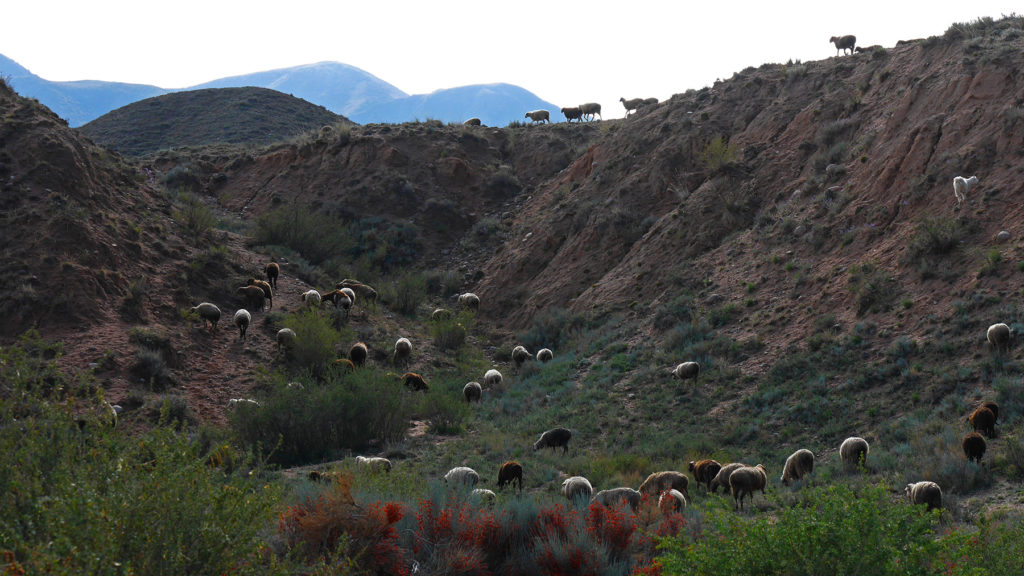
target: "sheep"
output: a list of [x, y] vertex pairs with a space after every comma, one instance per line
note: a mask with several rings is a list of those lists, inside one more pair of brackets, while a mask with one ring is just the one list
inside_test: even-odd
[[538, 352], [536, 356], [537, 360], [542, 363], [545, 363], [549, 361], [553, 358], [553, 353], [550, 349], [546, 348], [541, 348]]
[[693, 361], [687, 361], [676, 366], [671, 373], [673, 378], [682, 380], [693, 379], [698, 379], [700, 372], [700, 364]]
[[928, 510], [938, 509], [942, 509], [942, 493], [941, 489], [935, 482], [929, 481], [921, 481], [921, 482], [906, 484], [905, 493], [911, 502], [914, 505], [925, 504]]
[[574, 120], [582, 121], [583, 113], [580, 107], [565, 107], [561, 108], [561, 111], [566, 118], [567, 122], [571, 123], [573, 119]]
[[666, 514], [673, 512], [681, 512], [688, 504], [687, 500], [683, 494], [677, 490], [671, 489], [662, 493], [659, 497], [658, 504], [659, 508]]
[[289, 328], [282, 328], [277, 332], [276, 337], [277, 350], [280, 352], [282, 348], [287, 349], [293, 348], [297, 339], [295, 331]]
[[643, 100], [642, 106], [653, 106], [658, 104], [659, 102], [658, 98], [650, 97], [652, 98], [647, 98]]
[[969, 415], [968, 420], [975, 432], [979, 431], [989, 438], [995, 438], [995, 424], [996, 418], [992, 411], [987, 407], [981, 406]]
[[623, 104], [626, 110], [625, 116], [629, 116], [630, 112], [638, 109], [644, 105], [644, 99], [640, 98], [636, 98], [627, 100], [623, 97], [619, 99]]
[[404, 386], [414, 392], [421, 391], [429, 391], [429, 386], [421, 375], [411, 372], [407, 372], [401, 377], [403, 381]]
[[240, 406], [260, 407], [260, 405], [258, 401], [252, 399], [246, 398], [233, 398], [228, 400], [228, 409], [236, 409]]
[[377, 291], [370, 286], [357, 280], [351, 279], [344, 279], [336, 284], [335, 287], [343, 289], [348, 288], [354, 291], [355, 295], [357, 295], [362, 299], [373, 304], [376, 302], [378, 295]]
[[813, 471], [815, 459], [814, 455], [810, 450], [804, 449], [799, 449], [787, 458], [780, 481], [785, 485], [789, 484], [790, 480], [799, 480]]
[[211, 331], [215, 330], [221, 316], [221, 310], [215, 305], [208, 302], [203, 302], [190, 309], [190, 313], [197, 314], [199, 315], [205, 325], [209, 322]]
[[600, 117], [601, 115], [601, 105], [598, 103], [587, 103], [579, 105], [579, 107], [582, 112], [585, 119], [593, 120], [594, 116], [596, 115]]
[[489, 388], [500, 387], [503, 381], [503, 377], [501, 373], [496, 369], [490, 369], [485, 373], [484, 378], [484, 382]]
[[249, 278], [249, 285], [254, 285], [260, 287], [263, 291], [265, 296], [269, 303], [268, 310], [272, 310], [273, 304], [273, 289], [270, 283], [266, 281], [255, 278]]
[[336, 289], [330, 292], [320, 294], [321, 301], [331, 302], [336, 308], [340, 308], [347, 310], [351, 308], [353, 301], [347, 293], [340, 289]]
[[712, 482], [718, 474], [722, 467], [722, 465], [716, 461], [711, 459], [701, 459], [701, 460], [689, 462], [689, 471], [693, 474], [695, 482], [704, 485], [707, 490], [710, 490]]
[[393, 358], [393, 362], [396, 366], [400, 364], [404, 365], [408, 364], [411, 354], [412, 348], [410, 340], [404, 337], [400, 337], [395, 343]]
[[264, 305], [265, 295], [263, 289], [257, 286], [251, 285], [236, 288], [236, 295], [241, 295], [243, 300], [243, 308], [259, 311], [263, 309]]
[[479, 498], [481, 503], [485, 505], [490, 506], [496, 503], [497, 497], [495, 493], [489, 489], [477, 488], [472, 491], [473, 497]]
[[461, 466], [453, 468], [446, 473], [444, 477], [445, 482], [450, 486], [476, 486], [479, 482], [479, 475], [472, 468]]
[[643, 494], [653, 495], [669, 489], [675, 489], [682, 493], [685, 497], [689, 498], [688, 487], [689, 480], [683, 472], [673, 471], [652, 472], [639, 487], [639, 492]]
[[355, 460], [358, 466], [366, 468], [373, 472], [378, 472], [382, 471], [386, 472], [390, 472], [392, 468], [392, 463], [387, 458], [381, 457], [372, 457], [356, 456]]
[[763, 465], [759, 464], [753, 467], [743, 467], [738, 469], [731, 474], [729, 480], [729, 484], [735, 503], [735, 510], [743, 511], [743, 499], [746, 495], [750, 495], [752, 504], [754, 492], [760, 490], [764, 494], [766, 489], [767, 479], [767, 474]]
[[743, 463], [731, 463], [722, 466], [718, 473], [712, 481], [709, 486], [712, 493], [716, 493], [719, 486], [723, 487], [727, 492], [730, 486], [729, 481], [732, 473], [741, 468], [747, 467], [747, 465]]
[[544, 448], [550, 448], [554, 449], [560, 447], [563, 449], [563, 453], [568, 453], [568, 444], [572, 437], [572, 432], [564, 428], [554, 428], [543, 433], [533, 446], [534, 451]]
[[234, 315], [233, 320], [234, 324], [239, 328], [240, 334], [240, 339], [244, 339], [246, 331], [251, 321], [251, 315], [246, 309], [238, 309]]
[[997, 403], [993, 401], [986, 401], [981, 404], [981, 406], [989, 409], [993, 414], [995, 422], [996, 424], [998, 421], [999, 411], [999, 407]]
[[354, 305], [356, 300], [356, 296], [355, 292], [352, 288], [348, 287], [343, 287], [339, 290], [348, 297], [352, 305]]
[[525, 114], [525, 118], [529, 118], [532, 123], [541, 122], [541, 123], [550, 122], [550, 115], [548, 110], [536, 110], [530, 111]]
[[847, 468], [853, 468], [862, 465], [866, 465], [866, 459], [869, 452], [869, 445], [867, 441], [859, 437], [849, 437], [842, 442], [839, 451], [841, 460]]
[[477, 382], [473, 381], [466, 384], [463, 389], [463, 394], [467, 403], [478, 402], [481, 400], [482, 394], [482, 386]]
[[459, 305], [468, 310], [476, 311], [479, 309], [480, 301], [479, 297], [476, 294], [467, 292], [458, 296], [458, 301]]
[[364, 343], [360, 342], [352, 346], [349, 351], [349, 358], [354, 365], [358, 367], [362, 366], [365, 362], [368, 356], [368, 348]]
[[437, 308], [432, 312], [431, 317], [431, 322], [439, 322], [453, 319], [452, 318], [452, 313], [449, 309]]
[[476, 117], [472, 117], [463, 122], [463, 125], [468, 126], [482, 126], [482, 122], [480, 118]]
[[513, 485], [518, 482], [518, 489], [521, 494], [523, 487], [523, 468], [517, 461], [506, 461], [500, 466], [497, 479], [497, 486], [500, 491], [505, 485]]
[[264, 274], [274, 290], [277, 290], [277, 281], [280, 274], [280, 267], [278, 263], [274, 262], [269, 262], [264, 269]]
[[351, 372], [355, 370], [355, 366], [353, 362], [347, 358], [334, 359], [333, 363], [335, 366], [340, 368], [348, 372]]
[[301, 299], [308, 307], [315, 308], [320, 308], [322, 301], [322, 295], [316, 290], [311, 289], [301, 294]]
[[511, 357], [518, 370], [532, 356], [524, 346], [518, 345], [512, 350]]
[[597, 503], [609, 508], [626, 503], [635, 512], [639, 506], [642, 497], [640, 492], [628, 487], [619, 487], [600, 491], [592, 497], [592, 502]]
[[853, 54], [856, 42], [856, 37], [853, 35], [846, 35], [842, 36], [832, 36], [829, 41], [835, 45], [837, 49], [837, 57], [840, 53], [841, 50], [844, 55], [847, 49], [850, 50], [850, 54]]
[[969, 432], [962, 440], [961, 446], [968, 461], [975, 460], [980, 464], [985, 452], [987, 448], [987, 444], [983, 436], [977, 432]]
[[987, 330], [986, 337], [988, 342], [993, 349], [998, 353], [1002, 353], [1008, 351], [1011, 338], [1011, 331], [1008, 325], [1004, 323], [999, 323], [991, 325]]
[[954, 192], [957, 203], [957, 209], [959, 209], [962, 203], [966, 201], [966, 195], [974, 185], [978, 184], [978, 180], [977, 176], [973, 176], [966, 178], [957, 175], [953, 180]]
[[574, 476], [566, 479], [562, 484], [561, 490], [564, 497], [571, 502], [575, 503], [582, 502], [589, 502], [593, 493], [593, 489], [590, 483], [585, 477], [579, 476]]

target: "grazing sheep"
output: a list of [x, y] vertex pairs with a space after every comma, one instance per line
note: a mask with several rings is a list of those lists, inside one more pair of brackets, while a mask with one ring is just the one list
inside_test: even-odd
[[701, 460], [689, 462], [689, 470], [693, 475], [696, 482], [705, 486], [706, 490], [710, 490], [712, 482], [718, 474], [722, 467], [722, 465], [716, 461], [711, 459], [701, 459]]
[[841, 460], [847, 468], [854, 468], [861, 465], [866, 465], [866, 459], [869, 452], [869, 445], [867, 441], [859, 437], [849, 437], [842, 442], [839, 451]]
[[850, 50], [850, 54], [853, 54], [856, 42], [856, 37], [853, 35], [846, 35], [842, 36], [832, 36], [829, 41], [835, 45], [837, 49], [837, 57], [840, 53], [841, 50], [844, 55], [846, 50]]
[[357, 295], [362, 299], [372, 304], [376, 302], [378, 295], [377, 291], [370, 286], [357, 280], [351, 279], [344, 279], [337, 283], [335, 287], [343, 289], [348, 288], [354, 291], [355, 295]]
[[619, 99], [623, 104], [626, 110], [626, 115], [628, 118], [629, 113], [638, 109], [644, 105], [644, 99], [640, 98], [636, 98], [627, 100], [623, 97]]
[[343, 287], [339, 290], [348, 297], [354, 306], [356, 300], [356, 296], [355, 291], [351, 288], [347, 287]]
[[566, 479], [562, 484], [561, 490], [564, 497], [574, 503], [589, 502], [593, 493], [593, 489], [590, 483], [585, 477], [579, 476], [574, 476]]
[[190, 309], [190, 313], [197, 313], [203, 321], [204, 326], [209, 322], [211, 331], [215, 330], [221, 316], [221, 310], [215, 305], [208, 302], [203, 302]]
[[433, 311], [431, 315], [431, 322], [438, 322], [452, 319], [452, 313], [449, 309], [438, 308]]
[[274, 290], [277, 290], [277, 281], [280, 274], [280, 268], [277, 262], [269, 262], [264, 269], [264, 274]]
[[999, 407], [997, 403], [993, 401], [986, 401], [981, 404], [981, 406], [989, 409], [993, 414], [995, 421], [998, 422], [999, 411]]
[[513, 485], [518, 482], [518, 489], [521, 494], [523, 487], [523, 468], [517, 461], [507, 461], [500, 466], [497, 479], [497, 486], [500, 491], [505, 485]]
[[684, 362], [676, 366], [671, 373], [674, 378], [682, 380], [693, 379], [697, 379], [700, 373], [700, 364], [692, 361]]
[[273, 289], [270, 283], [266, 281], [254, 278], [249, 278], [249, 285], [254, 285], [260, 287], [263, 291], [266, 298], [269, 304], [268, 310], [272, 310], [273, 304]]
[[592, 502], [597, 503], [609, 508], [621, 505], [621, 503], [626, 503], [635, 512], [639, 506], [642, 497], [640, 492], [628, 487], [619, 487], [600, 491], [592, 497]]
[[482, 122], [480, 118], [476, 117], [473, 117], [466, 120], [463, 124], [466, 126], [481, 126]]
[[1008, 325], [1004, 323], [998, 323], [992, 325], [987, 329], [986, 336], [988, 342], [996, 352], [1001, 353], [1008, 351], [1011, 339], [1011, 331]]
[[362, 366], [365, 362], [368, 356], [368, 348], [364, 343], [360, 342], [352, 346], [349, 351], [349, 358], [354, 365], [358, 367]]
[[479, 498], [481, 503], [485, 505], [490, 506], [496, 503], [497, 497], [495, 493], [489, 489], [477, 488], [472, 491], [473, 497]]
[[553, 352], [547, 348], [543, 348], [539, 350], [536, 357], [539, 362], [544, 363], [550, 361], [553, 357]]
[[320, 298], [322, 302], [331, 302], [336, 308], [340, 308], [347, 310], [351, 308], [353, 301], [347, 293], [340, 289], [336, 289], [330, 292], [320, 294]]
[[396, 341], [393, 356], [393, 363], [396, 365], [407, 365], [411, 355], [412, 348], [410, 340], [404, 337], [401, 337]]
[[972, 187], [978, 183], [977, 175], [966, 178], [957, 175], [953, 180], [954, 192], [957, 203], [957, 208], [959, 209], [962, 203], [966, 201], [966, 196]]
[[583, 112], [580, 107], [565, 107], [561, 108], [561, 111], [566, 118], [570, 124], [573, 120], [577, 120], [582, 122]]
[[334, 365], [347, 371], [347, 372], [351, 372], [355, 370], [355, 366], [353, 362], [347, 358], [334, 359], [333, 363]]
[[730, 484], [729, 481], [732, 473], [741, 468], [747, 467], [747, 465], [743, 463], [731, 463], [729, 464], [723, 465], [710, 484], [710, 489], [712, 493], [717, 493], [717, 489], [721, 486], [728, 492], [730, 488]]
[[672, 489], [662, 493], [659, 497], [658, 504], [659, 508], [666, 514], [673, 512], [680, 512], [688, 505], [687, 500], [683, 494], [677, 490]]
[[485, 373], [484, 378], [484, 383], [490, 388], [500, 387], [503, 381], [503, 376], [498, 370], [494, 369], [490, 369]]
[[753, 467], [743, 467], [738, 469], [731, 474], [729, 481], [732, 495], [736, 504], [734, 509], [742, 511], [743, 507], [743, 499], [746, 495], [750, 495], [752, 504], [754, 492], [760, 490], [764, 494], [766, 489], [767, 479], [767, 474], [763, 465], [759, 464]]
[[942, 508], [942, 493], [941, 489], [935, 482], [927, 481], [921, 481], [921, 482], [906, 484], [905, 493], [914, 505], [925, 504], [929, 510]]
[[240, 339], [244, 339], [246, 331], [251, 321], [251, 315], [246, 309], [238, 309], [234, 315], [233, 320], [234, 324], [239, 328], [240, 334]]
[[592, 121], [595, 115], [599, 117], [601, 116], [601, 105], [598, 103], [587, 103], [579, 105], [579, 107], [583, 114], [584, 118]]
[[481, 400], [482, 394], [482, 386], [477, 382], [473, 381], [466, 384], [463, 389], [464, 398], [466, 399], [467, 403], [478, 402]]
[[468, 310], [476, 311], [479, 309], [480, 301], [479, 297], [476, 294], [467, 292], [458, 296], [458, 301], [459, 305]]
[[228, 400], [228, 409], [234, 409], [240, 406], [258, 407], [260, 406], [259, 402], [253, 399], [245, 398], [233, 398]]
[[975, 432], [981, 431], [987, 438], [995, 438], [995, 426], [996, 418], [993, 412], [987, 407], [981, 406], [971, 413], [968, 420]]
[[404, 386], [414, 392], [421, 391], [428, 391], [429, 387], [421, 375], [411, 372], [407, 372], [402, 377]]
[[387, 458], [379, 457], [372, 457], [356, 456], [355, 460], [358, 466], [366, 468], [374, 472], [390, 472], [392, 468], [392, 463]]
[[316, 290], [310, 290], [301, 294], [301, 301], [306, 304], [306, 306], [313, 308], [320, 308], [322, 301], [322, 295]]
[[282, 348], [287, 349], [292, 349], [296, 343], [297, 337], [295, 331], [289, 328], [282, 328], [277, 332], [276, 337], [277, 349], [279, 353]]
[[259, 311], [263, 309], [264, 305], [265, 295], [263, 289], [257, 286], [251, 285], [240, 287], [236, 290], [236, 295], [241, 295], [243, 299], [243, 308]]
[[534, 451], [544, 448], [550, 448], [554, 449], [560, 447], [563, 449], [563, 453], [568, 453], [568, 444], [571, 439], [572, 435], [570, 430], [563, 428], [554, 428], [543, 433], [533, 446]]
[[789, 485], [790, 480], [799, 480], [803, 477], [813, 472], [815, 458], [813, 453], [806, 449], [799, 449], [787, 458], [780, 481], [785, 485]]
[[969, 432], [962, 440], [961, 446], [968, 461], [975, 460], [980, 464], [981, 460], [985, 453], [987, 448], [987, 444], [985, 439], [979, 432]]
[[653, 495], [669, 489], [676, 489], [689, 499], [688, 486], [689, 480], [683, 472], [673, 471], [661, 471], [659, 472], [651, 473], [639, 487], [639, 492], [643, 494]]
[[544, 123], [546, 122], [550, 122], [550, 116], [548, 110], [533, 110], [525, 114], [525, 118], [529, 118], [533, 122], [540, 122]]
[[524, 346], [518, 345], [512, 350], [511, 357], [517, 369], [519, 369], [526, 361], [532, 357], [531, 355]]
[[468, 467], [455, 467], [445, 474], [444, 479], [449, 486], [476, 486], [479, 482], [479, 475], [472, 469]]

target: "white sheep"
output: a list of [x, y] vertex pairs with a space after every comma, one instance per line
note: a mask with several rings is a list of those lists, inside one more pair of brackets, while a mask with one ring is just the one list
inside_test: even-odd
[[844, 55], [847, 49], [853, 54], [856, 42], [856, 37], [853, 35], [846, 35], [842, 36], [832, 36], [829, 41], [835, 45], [837, 49], [837, 57], [841, 50]]
[[659, 497], [658, 506], [664, 513], [679, 512], [688, 505], [686, 498], [681, 492], [675, 489], [671, 489], [663, 492]]
[[245, 406], [258, 407], [260, 406], [259, 402], [255, 400], [246, 398], [233, 398], [228, 400], [228, 408], [233, 409], [245, 405]]
[[791, 480], [798, 480], [812, 472], [814, 467], [815, 458], [813, 453], [806, 449], [799, 449], [787, 458], [780, 481], [787, 486]]
[[358, 466], [366, 468], [374, 472], [390, 472], [392, 468], [392, 464], [389, 459], [382, 457], [372, 457], [356, 456], [355, 460]]
[[217, 328], [217, 324], [221, 316], [221, 310], [215, 305], [208, 302], [203, 302], [190, 309], [190, 313], [197, 313], [204, 322], [204, 327], [208, 322], [210, 325], [210, 329], [213, 330]]
[[484, 381], [485, 385], [491, 388], [497, 387], [501, 385], [503, 380], [502, 374], [496, 369], [490, 369], [485, 373], [484, 377]]
[[957, 208], [959, 209], [962, 203], [966, 201], [966, 196], [972, 187], [978, 183], [977, 175], [966, 178], [957, 175], [953, 180], [954, 192], [957, 203]]
[[458, 300], [459, 305], [467, 309], [475, 311], [479, 309], [480, 301], [479, 297], [476, 294], [467, 292], [459, 295]]
[[529, 118], [533, 122], [550, 122], [550, 115], [548, 110], [534, 110], [526, 113], [525, 118]]
[[553, 358], [553, 352], [547, 348], [543, 348], [539, 350], [536, 356], [537, 360], [542, 363], [545, 363], [549, 361]]
[[741, 468], [748, 467], [745, 463], [736, 462], [738, 463], [731, 463], [721, 466], [720, 470], [710, 482], [710, 490], [712, 493], [716, 493], [719, 486], [723, 487], [726, 491], [730, 491], [730, 478], [733, 472]]
[[517, 369], [521, 368], [522, 364], [532, 357], [525, 347], [521, 345], [518, 345], [512, 350], [511, 357], [516, 366]]
[[410, 340], [404, 337], [400, 337], [395, 343], [393, 359], [395, 365], [403, 364], [404, 365], [408, 363], [411, 355], [412, 348]]
[[571, 502], [575, 503], [580, 502], [589, 502], [593, 493], [593, 489], [590, 483], [585, 477], [579, 476], [574, 476], [566, 479], [562, 484], [561, 489], [563, 496]]
[[295, 331], [289, 328], [282, 328], [277, 332], [276, 337], [277, 349], [279, 353], [283, 347], [289, 349], [293, 347], [297, 339]]
[[355, 292], [352, 288], [348, 287], [343, 287], [339, 290], [350, 298], [351, 304], [355, 305], [354, 304], [356, 300], [356, 296]]
[[627, 100], [623, 97], [619, 99], [623, 104], [626, 110], [626, 117], [629, 113], [638, 109], [645, 104], [644, 99], [640, 98], [636, 98]]
[[431, 317], [431, 322], [440, 322], [442, 321], [451, 320], [453, 316], [451, 311], [447, 309], [441, 308], [437, 308], [432, 312]]
[[598, 103], [587, 103], [579, 105], [579, 107], [583, 113], [585, 119], [593, 120], [595, 115], [599, 117], [601, 116], [601, 105]]
[[495, 493], [489, 489], [477, 488], [472, 491], [473, 497], [478, 498], [482, 504], [490, 506], [496, 503], [497, 497]]
[[624, 502], [634, 511], [639, 507], [642, 496], [640, 492], [628, 487], [619, 487], [600, 491], [592, 497], [592, 502], [597, 503], [609, 508], [617, 506]]
[[843, 441], [840, 447], [840, 456], [841, 460], [846, 467], [852, 468], [861, 465], [866, 465], [866, 459], [869, 452], [869, 445], [867, 441], [859, 437], [849, 437]]
[[466, 384], [463, 389], [463, 394], [467, 403], [478, 402], [481, 400], [482, 394], [482, 386], [477, 382], [473, 381]]
[[921, 482], [906, 484], [905, 493], [912, 503], [916, 505], [921, 504], [926, 504], [928, 510], [937, 509], [942, 509], [942, 492], [940, 487], [935, 482], [929, 481], [921, 481]]
[[767, 474], [763, 465], [759, 464], [753, 467], [743, 467], [736, 470], [729, 476], [729, 484], [735, 503], [735, 509], [739, 510], [743, 510], [743, 500], [746, 495], [750, 495], [752, 504], [754, 492], [759, 490], [765, 493], [767, 481]]
[[319, 308], [322, 302], [322, 298], [320, 293], [316, 290], [310, 290], [305, 292], [301, 295], [302, 301], [308, 306], [314, 308]]
[[460, 485], [461, 486], [476, 486], [479, 482], [479, 475], [472, 468], [461, 466], [453, 468], [446, 473], [444, 477], [445, 482], [450, 486]]
[[1004, 352], [1008, 350], [1011, 337], [1011, 331], [1008, 325], [1004, 323], [992, 324], [987, 330], [986, 335], [987, 340], [996, 352]]
[[244, 339], [246, 331], [251, 321], [251, 315], [246, 309], [238, 309], [234, 315], [233, 320], [234, 324], [239, 328], [240, 334], [240, 339]]
[[671, 373], [674, 378], [682, 380], [691, 379], [697, 379], [700, 373], [700, 364], [694, 361], [682, 362], [674, 368]]

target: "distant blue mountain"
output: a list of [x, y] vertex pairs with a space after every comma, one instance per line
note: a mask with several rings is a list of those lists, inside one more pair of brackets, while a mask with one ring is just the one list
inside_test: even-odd
[[42, 79], [10, 59], [0, 55], [0, 77], [5, 77], [19, 94], [39, 100], [74, 127], [81, 126], [111, 111], [146, 98], [185, 90], [255, 86], [274, 90], [300, 98], [360, 123], [394, 123], [432, 119], [447, 122], [460, 122], [471, 117], [479, 117], [485, 125], [503, 126], [513, 121], [523, 121], [526, 111], [541, 108], [551, 109], [553, 120], [561, 119], [558, 108], [522, 88], [507, 84], [474, 85], [436, 91], [425, 95], [408, 95], [392, 85], [358, 68], [337, 62], [324, 62], [225, 78], [184, 89], [175, 90], [146, 85], [96, 81], [54, 82]]

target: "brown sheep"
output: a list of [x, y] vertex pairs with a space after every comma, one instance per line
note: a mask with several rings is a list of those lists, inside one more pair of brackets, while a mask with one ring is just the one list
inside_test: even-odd
[[429, 387], [421, 375], [411, 372], [407, 372], [402, 377], [403, 383], [405, 387], [415, 392], [418, 391], [425, 391], [429, 390]]
[[560, 447], [563, 449], [563, 453], [568, 453], [568, 444], [571, 439], [572, 435], [570, 430], [563, 428], [555, 428], [544, 432], [533, 446], [534, 451], [544, 448], [550, 448], [554, 449]]
[[710, 459], [704, 459], [696, 461], [689, 461], [689, 471], [693, 474], [695, 482], [704, 485], [707, 490], [710, 490], [711, 484], [714, 479], [722, 468], [721, 464], [714, 460]]
[[497, 481], [497, 486], [500, 491], [506, 484], [511, 486], [518, 482], [518, 489], [521, 494], [523, 487], [523, 468], [517, 461], [507, 461], [500, 466]]
[[784, 485], [788, 485], [791, 480], [799, 480], [803, 477], [813, 472], [815, 460], [814, 454], [810, 451], [806, 449], [799, 449], [790, 456], [787, 460], [780, 480]]
[[710, 484], [710, 489], [712, 493], [716, 493], [719, 486], [723, 487], [728, 492], [730, 488], [729, 480], [732, 473], [739, 469], [748, 466], [743, 463], [731, 463], [722, 466], [718, 473]]
[[360, 342], [351, 347], [349, 354], [349, 358], [356, 367], [362, 367], [368, 356], [368, 348], [364, 343]]
[[268, 310], [272, 310], [273, 304], [273, 289], [270, 283], [266, 281], [254, 278], [249, 278], [249, 285], [253, 285], [258, 286], [263, 290], [264, 294], [267, 299], [269, 303]]
[[249, 285], [240, 287], [236, 291], [236, 295], [241, 295], [243, 300], [243, 307], [249, 310], [262, 311], [264, 306], [264, 302], [266, 297], [263, 289], [257, 286]]
[[913, 504], [926, 504], [928, 510], [937, 509], [942, 509], [942, 493], [941, 489], [936, 483], [929, 481], [920, 482], [908, 484], [905, 489], [905, 493]]
[[983, 406], [978, 408], [968, 417], [968, 421], [972, 426], [974, 431], [981, 431], [987, 438], [995, 438], [995, 425], [996, 417], [989, 408]]
[[466, 384], [463, 389], [464, 398], [466, 399], [467, 403], [478, 402], [481, 400], [482, 394], [482, 388], [480, 384], [474, 381]]
[[984, 437], [977, 432], [969, 432], [962, 440], [961, 446], [968, 461], [976, 460], [980, 464], [981, 460], [987, 449], [987, 445]]
[[690, 497], [688, 491], [688, 485], [689, 481], [685, 474], [677, 471], [661, 471], [650, 474], [640, 486], [639, 493], [650, 495], [658, 494], [665, 490], [674, 489], [680, 491], [688, 500]]
[[993, 414], [995, 421], [994, 423], [998, 423], [999, 407], [997, 403], [993, 401], [986, 401], [981, 404], [981, 406], [989, 409]]
[[829, 41], [835, 45], [837, 49], [837, 57], [840, 53], [841, 50], [844, 55], [846, 50], [850, 50], [850, 54], [853, 54], [856, 42], [856, 37], [853, 35], [846, 35], [842, 36], [832, 36]]
[[735, 503], [735, 509], [742, 511], [743, 507], [743, 500], [746, 495], [750, 495], [752, 503], [754, 492], [760, 490], [764, 494], [766, 489], [767, 479], [767, 474], [763, 465], [759, 464], [753, 467], [743, 467], [738, 469], [731, 474], [729, 479], [729, 483]]
[[599, 117], [601, 116], [601, 105], [598, 103], [587, 103], [579, 105], [579, 107], [583, 113], [584, 119], [589, 121], [594, 119], [595, 115]]
[[348, 372], [354, 371], [355, 367], [354, 363], [350, 360], [346, 358], [341, 358], [334, 360], [333, 364], [338, 367]]
[[277, 281], [280, 274], [280, 268], [277, 262], [270, 262], [265, 266], [264, 273], [268, 281], [275, 291], [277, 288]]
[[566, 118], [570, 124], [574, 119], [582, 122], [583, 112], [581, 108], [577, 106], [578, 107], [565, 107], [561, 108], [561, 111]]

